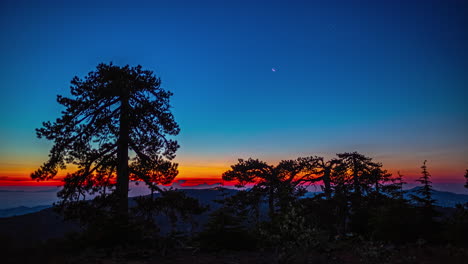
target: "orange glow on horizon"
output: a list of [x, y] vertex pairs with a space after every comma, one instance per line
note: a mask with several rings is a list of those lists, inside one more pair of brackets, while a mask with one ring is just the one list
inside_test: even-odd
[[54, 186], [54, 187], [63, 185], [63, 182], [59, 180], [42, 181], [28, 180], [4, 180], [0, 179], [0, 186]]
[[[226, 171], [230, 169], [230, 164], [221, 164], [191, 164], [184, 166], [179, 166], [179, 174], [174, 181], [175, 182], [182, 180], [187, 182], [181, 183], [182, 186], [193, 186], [205, 183], [207, 184], [222, 183], [229, 186], [234, 185], [234, 183], [228, 182], [223, 182], [221, 175]], [[38, 168], [24, 167], [25, 168], [5, 166], [7, 167], [0, 167], [0, 186], [58, 186], [62, 185], [61, 179], [65, 176], [67, 172], [71, 172], [72, 168], [59, 172], [59, 174], [54, 180], [46, 181], [36, 181], [31, 179], [29, 175], [33, 171]], [[459, 171], [452, 168], [429, 167], [429, 171], [432, 176], [432, 181], [436, 183], [455, 183], [464, 182], [464, 170]], [[404, 175], [404, 180], [408, 183], [412, 183], [420, 177], [420, 164], [414, 164], [411, 166], [405, 164], [400, 168], [411, 168], [409, 169], [403, 169], [385, 168], [395, 176], [398, 170]], [[392, 167], [398, 167], [397, 164], [391, 164]]]

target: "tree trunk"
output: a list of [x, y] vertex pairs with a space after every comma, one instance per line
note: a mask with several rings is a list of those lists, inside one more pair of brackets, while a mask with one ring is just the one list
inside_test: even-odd
[[129, 91], [127, 87], [123, 87], [121, 90], [120, 100], [121, 104], [120, 123], [119, 131], [118, 148], [118, 156], [117, 179], [117, 187], [116, 189], [118, 201], [118, 211], [122, 216], [126, 217], [128, 213], [128, 196], [129, 180], [128, 157], [129, 133], [130, 132], [129, 119]]
[[330, 200], [331, 198], [331, 192], [332, 194], [331, 187], [331, 181], [330, 176], [331, 172], [331, 168], [325, 168], [323, 176], [323, 182], [325, 186], [325, 194], [327, 199]]
[[274, 202], [273, 191], [272, 187], [270, 187], [269, 192], [268, 205], [269, 203], [269, 216], [271, 221], [273, 220], [274, 216]]
[[356, 197], [360, 197], [361, 195], [360, 182], [359, 175], [358, 166], [356, 158], [353, 157], [352, 163], [353, 169], [353, 180], [354, 190]]

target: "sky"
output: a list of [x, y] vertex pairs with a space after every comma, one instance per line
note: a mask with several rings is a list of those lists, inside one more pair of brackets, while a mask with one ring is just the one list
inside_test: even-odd
[[178, 179], [191, 179], [197, 182], [216, 182], [226, 170], [240, 158], [258, 158], [274, 164], [281, 160], [313, 155], [330, 158], [337, 153], [357, 151], [374, 158], [395, 174], [398, 169], [411, 180], [417, 178], [423, 161], [427, 160], [434, 183], [462, 183], [465, 170], [468, 166], [468, 52], [468, 2], [463, 0], [387, 1], [88, 1], [39, 1], [3, 0], [0, 4], [0, 90], [0, 185], [15, 185], [28, 184], [29, 174], [45, 162], [52, 143], [35, 137], [35, 128], [40, 128], [43, 121], [55, 120], [63, 109], [56, 101], [56, 94], [69, 95], [69, 82], [75, 76], [83, 77], [101, 62], [123, 65], [140, 65], [155, 72], [162, 79], [162, 87], [175, 93], [171, 99], [172, 109], [181, 131], [177, 139], [181, 146], [175, 160], [180, 166]]

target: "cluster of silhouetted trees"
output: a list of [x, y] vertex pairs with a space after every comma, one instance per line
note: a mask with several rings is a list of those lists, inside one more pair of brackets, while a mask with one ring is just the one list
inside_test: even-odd
[[[450, 217], [437, 210], [432, 194], [433, 190], [425, 160], [421, 168], [420, 186], [411, 195], [405, 195], [403, 176], [399, 173], [394, 177], [370, 158], [356, 152], [337, 154], [337, 158], [326, 161], [321, 157], [310, 157], [281, 161], [276, 167], [255, 159], [241, 160], [228, 171], [223, 174], [223, 179], [229, 181], [237, 181], [239, 188], [249, 183], [254, 185], [250, 188], [243, 190], [223, 201], [224, 208], [220, 209], [225, 214], [231, 213], [231, 218], [243, 218], [236, 221], [237, 225], [244, 223], [242, 228], [252, 234], [258, 234], [259, 238], [264, 234], [274, 237], [282, 234], [283, 225], [293, 225], [297, 234], [293, 235], [290, 229], [283, 238], [278, 238], [278, 242], [285, 243], [290, 239], [295, 240], [313, 230], [310, 239], [316, 239], [324, 236], [328, 239], [352, 236], [360, 236], [366, 239], [398, 243], [413, 242], [419, 239], [434, 242], [466, 243], [468, 238], [456, 234], [468, 231], [468, 218], [466, 218], [466, 205], [460, 205]], [[304, 196], [307, 185], [320, 183], [323, 191], [313, 196]], [[267, 214], [262, 216], [262, 206], [267, 208]], [[219, 216], [219, 211], [213, 215], [214, 220]], [[220, 236], [220, 239], [228, 239], [230, 236]], [[266, 236], [262, 241], [268, 241]]]
[[[60, 207], [66, 215], [80, 221], [86, 229], [80, 236], [91, 247], [112, 247], [123, 244], [156, 249], [162, 253], [179, 248], [196, 248], [209, 251], [228, 250], [269, 250], [276, 253], [279, 260], [286, 261], [305, 252], [325, 250], [338, 243], [366, 243], [373, 241], [395, 245], [415, 243], [468, 245], [468, 203], [451, 209], [437, 207], [432, 196], [431, 176], [425, 162], [421, 167], [420, 185], [410, 193], [404, 188], [405, 183], [402, 175], [391, 176], [380, 164], [361, 154], [354, 152], [337, 154], [336, 158], [328, 160], [316, 156], [282, 161], [274, 166], [256, 159], [240, 160], [222, 175], [224, 181], [234, 181], [238, 189], [217, 188], [208, 191], [217, 193], [216, 207], [211, 208], [182, 190], [166, 189], [154, 194], [136, 198], [124, 220], [119, 213], [112, 210], [114, 201], [112, 195], [98, 196], [94, 200], [71, 203]], [[168, 218], [171, 228], [162, 233], [157, 223], [158, 215]], [[322, 192], [307, 192], [309, 185], [320, 186]], [[203, 214], [208, 215], [208, 219], [198, 224], [195, 217]], [[201, 228], [193, 228], [201, 224]]]
[[[435, 205], [429, 173], [424, 160], [419, 181], [421, 185], [412, 196], [405, 195], [403, 175], [393, 176], [379, 163], [357, 152], [337, 154], [333, 160], [315, 156], [280, 161], [276, 166], [256, 159], [241, 159], [222, 175], [223, 180], [235, 182], [240, 189], [235, 194], [220, 187], [219, 206], [211, 212], [207, 224], [201, 229], [191, 228], [189, 233], [178, 230], [179, 222], [189, 222], [192, 227], [196, 226], [195, 216], [206, 213], [209, 208], [180, 190], [159, 188], [160, 184], [169, 184], [178, 175], [177, 164], [172, 161], [179, 146], [173, 137], [179, 133], [179, 128], [170, 110], [170, 92], [161, 88], [161, 81], [150, 71], [142, 70], [141, 66], [131, 67], [119, 67], [112, 64], [100, 64], [83, 79], [76, 77], [71, 82], [71, 98], [58, 96], [57, 101], [66, 108], [55, 122], [45, 122], [37, 132], [38, 137], [43, 137], [54, 142], [47, 161], [31, 175], [33, 179], [42, 180], [52, 179], [60, 169], [65, 169], [67, 164], [72, 164], [79, 169], [64, 178], [64, 187], [58, 194], [61, 200], [56, 206], [67, 218], [79, 220], [84, 229], [81, 237], [94, 246], [129, 244], [166, 249], [183, 245], [196, 245], [205, 249], [274, 249], [283, 259], [294, 252], [319, 248], [332, 241], [358, 237], [365, 240], [405, 243], [422, 239], [431, 242], [465, 243], [468, 223], [467, 206], [461, 205], [449, 215], [441, 213]], [[152, 195], [128, 201], [128, 189], [130, 180], [146, 184]], [[171, 225], [171, 231], [163, 235], [155, 219], [162, 215], [167, 216]], [[324, 191], [312, 196], [306, 194], [309, 185], [319, 185]], [[468, 189], [468, 169], [466, 175]]]

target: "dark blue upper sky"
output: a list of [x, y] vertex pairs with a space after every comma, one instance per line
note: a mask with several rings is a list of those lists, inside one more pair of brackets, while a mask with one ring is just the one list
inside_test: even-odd
[[175, 93], [172, 101], [175, 116], [181, 127], [179, 161], [183, 167], [221, 167], [234, 163], [236, 158], [253, 156], [272, 161], [312, 154], [329, 155], [338, 152], [356, 150], [375, 157], [391, 167], [417, 171], [422, 161], [427, 158], [439, 173], [450, 175], [468, 166], [468, 52], [468, 1], [265, 1], [1, 1], [0, 11], [1, 41], [0, 101], [0, 174], [14, 172], [17, 167], [34, 168], [46, 159], [50, 143], [35, 138], [34, 128], [40, 127], [42, 121], [52, 120], [59, 116], [61, 108], [55, 101], [56, 94], [68, 94], [69, 80], [76, 75], [82, 77], [100, 62], [113, 62], [117, 64], [140, 64], [160, 76], [164, 87]]

